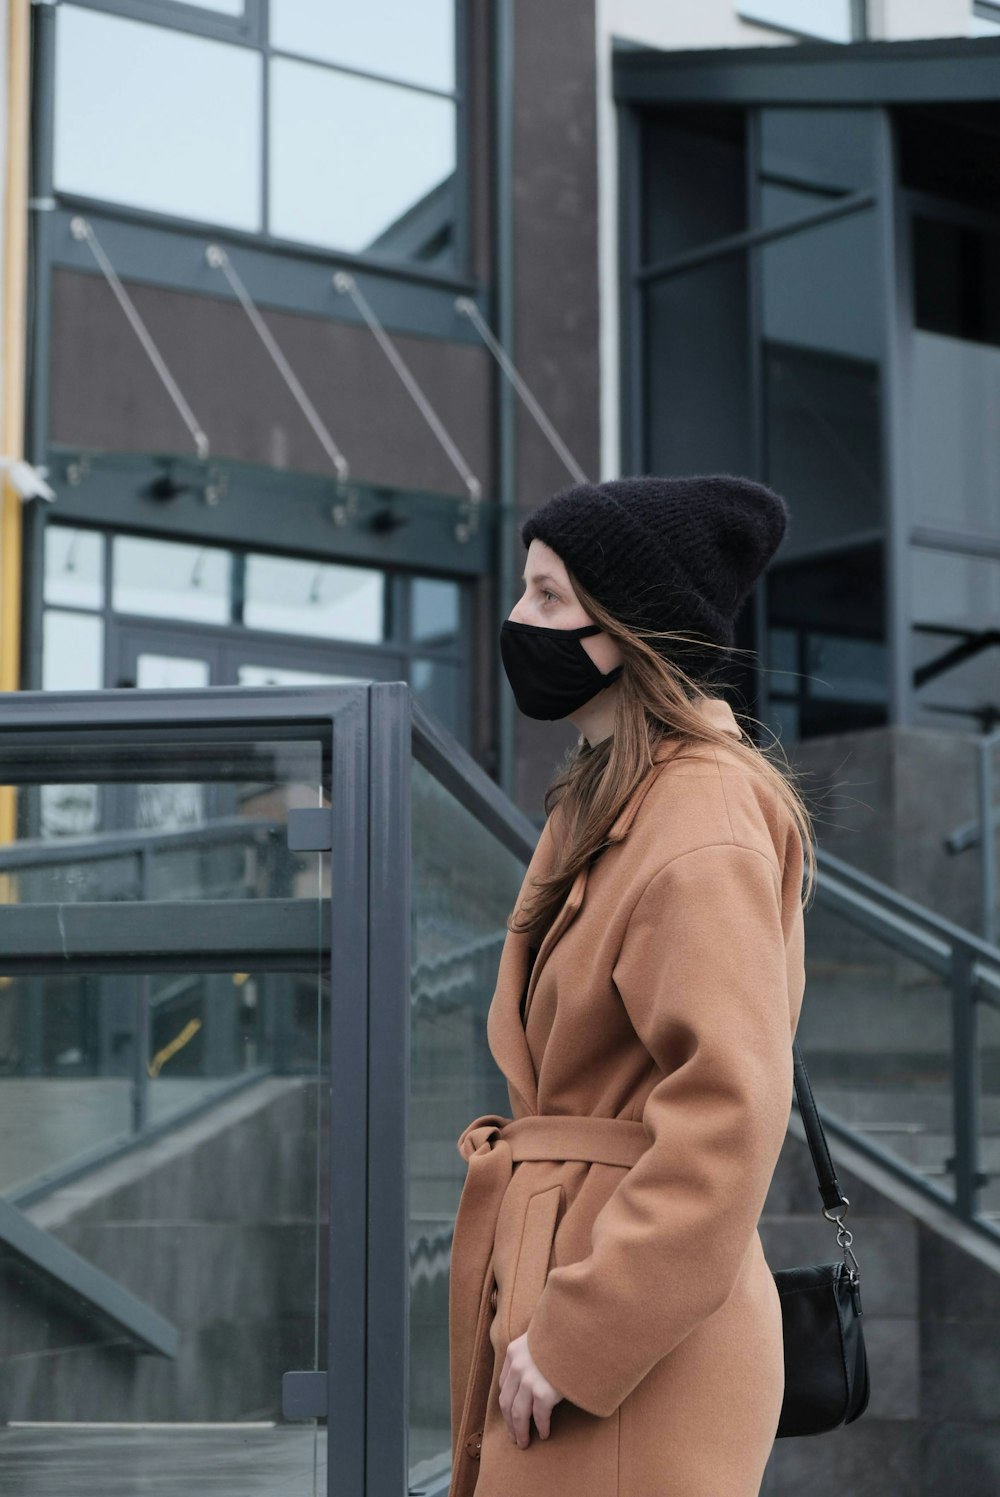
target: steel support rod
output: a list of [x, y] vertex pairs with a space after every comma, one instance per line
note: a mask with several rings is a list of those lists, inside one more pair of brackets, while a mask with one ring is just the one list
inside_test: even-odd
[[994, 807], [993, 782], [993, 762], [994, 752], [1000, 740], [1000, 734], [991, 734], [981, 738], [978, 745], [978, 794], [979, 804], [982, 918], [982, 939], [996, 946], [998, 937], [997, 836], [998, 815]]
[[191, 435], [199, 458], [206, 459], [209, 454], [209, 441], [162, 356], [158, 348], [90, 224], [85, 218], [77, 216], [70, 222], [71, 233], [76, 240], [86, 242], [122, 310]]
[[238, 274], [234, 269], [226, 252], [218, 244], [211, 244], [206, 251], [206, 260], [210, 267], [221, 270], [286, 385], [335, 468], [340, 481], [346, 481], [349, 476], [349, 464], [319, 415]]
[[480, 483], [428, 399], [425, 393], [358, 286], [353, 276], [343, 271], [334, 274], [333, 283], [337, 291], [350, 297], [398, 376], [465, 484], [473, 505], [478, 505], [482, 491]]

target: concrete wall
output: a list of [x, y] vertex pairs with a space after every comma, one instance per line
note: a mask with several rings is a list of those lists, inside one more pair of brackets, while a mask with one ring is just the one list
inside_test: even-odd
[[[853, 1170], [842, 1166], [839, 1149], [833, 1145], [842, 1187], [851, 1204], [848, 1218], [862, 1275], [863, 1324], [871, 1378], [870, 1408], [858, 1421], [823, 1435], [777, 1440], [761, 1488], [761, 1497], [842, 1497], [934, 1497], [957, 1488], [966, 1497], [994, 1497], [1000, 1489], [1000, 1423], [997, 1419], [996, 1392], [1000, 1376], [1000, 1248], [982, 1258], [966, 1251]], [[815, 1176], [805, 1142], [788, 1134], [759, 1229], [771, 1269], [800, 1264], [834, 1262], [839, 1255], [834, 1228], [821, 1218]]]
[[131, 1290], [180, 1329], [180, 1347], [176, 1361], [139, 1353], [111, 1328], [98, 1329], [8, 1255], [0, 1258], [0, 1420], [204, 1422], [278, 1418], [282, 1373], [313, 1366], [315, 1251], [315, 1090], [299, 1079], [268, 1081], [164, 1139], [62, 1190], [28, 1212], [29, 1217]]
[[916, 729], [889, 728], [813, 739], [793, 745], [790, 755], [815, 818], [815, 831], [822, 847], [967, 929], [978, 930], [980, 918], [979, 856], [975, 849], [954, 856], [945, 849], [945, 839], [956, 827], [977, 818], [975, 737], [962, 733]]

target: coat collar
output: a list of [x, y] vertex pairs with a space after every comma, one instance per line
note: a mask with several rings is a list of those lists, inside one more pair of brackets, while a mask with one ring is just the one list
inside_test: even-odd
[[[537, 1110], [537, 1077], [525, 1034], [526, 1020], [541, 972], [554, 947], [582, 908], [588, 881], [589, 867], [580, 870], [531, 963], [527, 937], [516, 932], [508, 935], [501, 960], [496, 994], [488, 1016], [488, 1039], [494, 1057], [526, 1111]], [[639, 785], [609, 830], [609, 841], [623, 841], [662, 764], [674, 756], [679, 742], [667, 739], [653, 753], [654, 766]], [[743, 736], [730, 706], [721, 698], [700, 697], [693, 703], [712, 726], [737, 738]], [[544, 828], [526, 876], [546, 871], [554, 856], [551, 821]], [[526, 986], [525, 1020], [522, 1024], [520, 1002]]]
[[[743, 736], [729, 703], [722, 698], [700, 697], [691, 702], [711, 727], [739, 738]], [[636, 788], [610, 829], [608, 837], [609, 842], [621, 841], [627, 834], [646, 795], [658, 776], [655, 767]], [[667, 737], [661, 742], [653, 754], [653, 764], [657, 767], [674, 756], [679, 746], [678, 740]]]

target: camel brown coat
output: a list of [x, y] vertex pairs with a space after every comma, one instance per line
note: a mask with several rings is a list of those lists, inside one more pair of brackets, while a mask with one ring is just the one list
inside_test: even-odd
[[[453, 1475], [452, 1497], [756, 1497], [775, 1435], [784, 1387], [780, 1302], [756, 1228], [786, 1129], [792, 1094], [792, 1043], [803, 995], [802, 842], [778, 793], [732, 752], [667, 742], [613, 827], [609, 847], [575, 882], [533, 962], [525, 934], [507, 935], [488, 1019], [490, 1052], [507, 1079], [512, 1118], [476, 1118], [458, 1140], [468, 1166], [453, 1242], [450, 1316]], [[524, 1332], [537, 1367], [561, 1394], [544, 1441], [533, 1424], [527, 1448], [512, 1443], [499, 1407], [499, 1377], [509, 1342]], [[541, 833], [521, 894], [554, 856], [552, 817]], [[712, 698], [701, 705], [712, 724], [740, 736], [729, 704]]]

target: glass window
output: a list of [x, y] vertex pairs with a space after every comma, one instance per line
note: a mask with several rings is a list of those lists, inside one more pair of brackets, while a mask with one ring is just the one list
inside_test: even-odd
[[252, 231], [261, 229], [261, 56], [253, 50], [64, 4], [58, 10], [55, 89], [56, 101], [54, 177], [56, 189]]
[[208, 662], [195, 658], [140, 652], [137, 658], [137, 687], [143, 689], [156, 689], [165, 688], [178, 689], [207, 687], [210, 683], [210, 671]]
[[909, 410], [911, 463], [909, 490], [915, 523], [996, 535], [1000, 540], [1000, 447], [997, 442], [997, 414], [1000, 409], [1000, 348], [934, 333], [915, 331], [912, 338], [911, 391]]
[[913, 249], [914, 321], [919, 328], [972, 342], [1000, 346], [1000, 235], [957, 223], [918, 216], [913, 223]]
[[270, 42], [274, 48], [350, 68], [442, 90], [455, 89], [455, 0], [368, 0], [362, 5], [355, 0], [270, 0]]
[[112, 607], [117, 611], [143, 615], [225, 624], [230, 618], [230, 588], [231, 556], [227, 550], [127, 536], [115, 536], [113, 543], [112, 563], [113, 585]]
[[191, 7], [201, 10], [209, 10], [224, 15], [234, 17], [242, 17], [245, 12], [245, 0], [168, 0], [172, 5], [179, 6], [181, 10]]
[[[760, 130], [760, 170], [763, 177], [777, 178], [815, 196], [804, 207], [813, 211], [829, 202], [832, 193], [848, 193], [874, 187], [876, 178], [875, 120], [870, 109], [804, 109], [783, 107], [762, 110]], [[773, 221], [765, 215], [764, 224]]]
[[248, 627], [303, 635], [373, 643], [385, 640], [385, 580], [383, 572], [357, 567], [321, 564], [252, 553], [246, 560], [244, 622]]
[[916, 725], [966, 732], [987, 732], [995, 726], [1000, 670], [1000, 648], [995, 641], [1000, 608], [1000, 560], [914, 547], [910, 554], [910, 605], [914, 627], [912, 636], [916, 691]]
[[44, 690], [69, 691], [102, 689], [104, 682], [104, 623], [101, 617], [47, 608], [43, 623], [43, 657], [42, 686]]
[[104, 537], [98, 532], [66, 526], [49, 524], [45, 531], [44, 599], [46, 603], [93, 609], [101, 609], [104, 599]]
[[259, 666], [251, 664], [245, 664], [238, 667], [237, 677], [239, 686], [271, 686], [333, 684], [348, 684], [359, 678], [350, 675], [321, 673], [275, 666]]
[[646, 264], [666, 259], [696, 247], [739, 232], [747, 228], [747, 208], [744, 112], [721, 109], [693, 109], [646, 115], [643, 120], [642, 151], [648, 167], [644, 175], [643, 231], [643, 257]]
[[806, 35], [836, 42], [849, 43], [854, 35], [851, 0], [738, 0], [737, 11], [745, 19]]
[[455, 104], [449, 100], [279, 57], [271, 63], [270, 231], [277, 236], [359, 253], [370, 252], [395, 258], [436, 259], [446, 252], [452, 237], [456, 151]]
[[752, 471], [748, 329], [747, 276], [745, 255], [717, 259], [703, 266], [649, 284], [646, 296], [647, 408], [651, 414], [646, 427], [645, 470], [667, 474]]
[[453, 642], [459, 631], [461, 591], [458, 583], [417, 577], [411, 584], [411, 638], [423, 644], [448, 644]]

